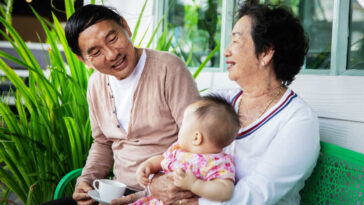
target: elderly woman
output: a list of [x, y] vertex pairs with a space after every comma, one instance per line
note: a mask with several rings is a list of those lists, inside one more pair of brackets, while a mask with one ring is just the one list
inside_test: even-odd
[[[236, 139], [225, 151], [233, 155], [236, 167], [236, 183], [233, 197], [222, 204], [299, 204], [300, 198], [299, 191], [304, 187], [304, 182], [310, 175], [315, 165], [320, 150], [318, 120], [308, 105], [287, 86], [291, 83], [303, 64], [308, 48], [308, 43], [303, 29], [298, 19], [293, 16], [290, 12], [282, 8], [270, 8], [264, 5], [250, 4], [243, 4], [239, 10], [239, 18], [234, 27], [231, 34], [231, 41], [224, 53], [228, 67], [229, 78], [237, 83], [241, 89], [224, 90], [218, 93], [226, 98], [234, 107], [240, 116], [241, 128], [239, 134]], [[171, 204], [215, 204], [203, 199], [183, 199], [185, 193], [169, 185], [170, 190], [162, 190], [163, 186], [170, 177], [166, 176], [153, 178], [151, 188], [152, 194]]]
[[[228, 67], [229, 78], [239, 85], [240, 89], [224, 90], [217, 93], [228, 100], [239, 114], [241, 126], [240, 132], [236, 139], [225, 151], [233, 155], [236, 167], [236, 182], [233, 197], [228, 201], [221, 203], [226, 205], [249, 204], [299, 204], [300, 198], [299, 191], [304, 187], [304, 182], [310, 175], [315, 165], [320, 150], [318, 120], [308, 105], [287, 86], [291, 83], [303, 64], [308, 48], [308, 44], [302, 27], [298, 20], [288, 11], [282, 8], [270, 8], [264, 5], [250, 4], [244, 4], [239, 10], [239, 18], [235, 25], [231, 34], [231, 41], [224, 53]], [[153, 195], [169, 204], [220, 204], [220, 202], [211, 202], [204, 199], [191, 198], [191, 193], [180, 190], [173, 185], [173, 177], [165, 175], [153, 177], [150, 189]]]

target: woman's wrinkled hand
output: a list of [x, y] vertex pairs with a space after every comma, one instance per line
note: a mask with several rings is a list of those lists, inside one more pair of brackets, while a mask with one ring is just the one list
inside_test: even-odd
[[183, 190], [174, 185], [173, 176], [174, 175], [171, 175], [158, 173], [154, 176], [150, 185], [150, 190], [152, 195], [157, 198], [161, 200], [167, 205], [171, 205], [175, 204], [180, 205], [179, 200], [183, 200], [180, 202], [182, 202], [186, 201], [184, 204], [188, 204], [190, 203], [185, 203], [187, 202], [191, 202], [197, 201], [194, 194], [192, 192]]

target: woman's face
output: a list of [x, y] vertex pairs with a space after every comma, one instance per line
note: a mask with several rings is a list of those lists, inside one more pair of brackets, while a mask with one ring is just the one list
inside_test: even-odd
[[251, 77], [257, 74], [257, 70], [259, 66], [259, 61], [255, 54], [255, 48], [253, 40], [251, 36], [251, 18], [248, 16], [243, 16], [238, 20], [233, 29], [231, 35], [231, 41], [223, 54], [226, 58], [226, 62], [228, 65], [229, 78], [234, 81], [241, 85], [247, 80], [252, 79]]

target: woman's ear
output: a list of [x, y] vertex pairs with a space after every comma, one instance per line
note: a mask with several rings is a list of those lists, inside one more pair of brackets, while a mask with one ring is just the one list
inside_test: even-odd
[[193, 134], [192, 143], [194, 146], [198, 146], [202, 144], [203, 140], [203, 137], [201, 132], [199, 131], [195, 131]]
[[275, 50], [274, 51], [273, 47], [271, 47], [262, 52], [260, 56], [260, 61], [262, 67], [263, 65], [263, 67], [271, 63], [273, 59], [273, 57]]

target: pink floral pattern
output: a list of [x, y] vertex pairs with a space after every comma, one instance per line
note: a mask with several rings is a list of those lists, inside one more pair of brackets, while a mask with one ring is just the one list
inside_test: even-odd
[[[174, 143], [163, 155], [165, 159], [160, 163], [165, 173], [170, 173], [177, 169], [182, 168], [185, 172], [191, 164], [192, 170], [195, 176], [199, 179], [205, 181], [209, 181], [217, 178], [224, 179], [229, 179], [235, 182], [235, 168], [233, 162], [232, 156], [228, 154], [224, 153], [210, 154], [199, 154], [184, 152], [178, 143]], [[140, 199], [136, 202], [133, 203], [133, 205], [163, 205], [163, 202], [157, 199], [152, 196], [148, 196]]]

